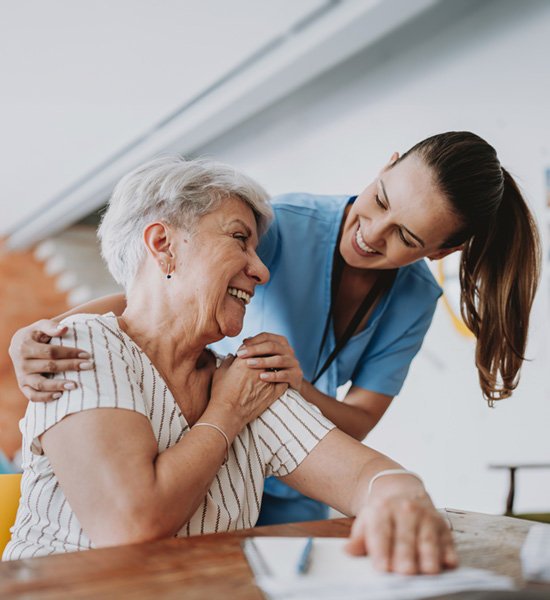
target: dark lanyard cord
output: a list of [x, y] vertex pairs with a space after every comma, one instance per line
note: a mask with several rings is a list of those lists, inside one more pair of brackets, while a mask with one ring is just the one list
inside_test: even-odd
[[[397, 269], [381, 271], [373, 285], [361, 303], [342, 336], [337, 342], [335, 347], [321, 368], [310, 383], [315, 384], [320, 377], [325, 372], [348, 341], [378, 297], [391, 287], [396, 276]], [[336, 299], [341, 280], [343, 269], [343, 259], [337, 249], [335, 257], [335, 263], [331, 293], [331, 303], [324, 331], [315, 366], [314, 372], [317, 371], [318, 366], [326, 341], [333, 316]]]

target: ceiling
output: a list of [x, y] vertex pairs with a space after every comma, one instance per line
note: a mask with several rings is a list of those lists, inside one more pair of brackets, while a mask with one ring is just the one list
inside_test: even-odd
[[78, 2], [71, 0], [27, 1], [4, 0], [0, 5], [0, 67], [2, 74], [0, 101], [0, 156], [1, 206], [0, 235], [8, 238], [4, 249], [22, 250], [82, 219], [105, 203], [115, 182], [128, 170], [159, 152], [174, 151], [188, 155], [243, 121], [396, 29], [425, 10], [450, 0], [282, 0], [273, 3], [250, 0], [105, 0]]
[[0, 71], [2, 75], [0, 101], [0, 129], [1, 233], [9, 231], [35, 210], [106, 159], [119, 151], [303, 19], [333, 3], [322, 0], [278, 0], [274, 2], [258, 2], [254, 0], [163, 0], [95, 0], [91, 2], [68, 0], [3, 0], [0, 4]]

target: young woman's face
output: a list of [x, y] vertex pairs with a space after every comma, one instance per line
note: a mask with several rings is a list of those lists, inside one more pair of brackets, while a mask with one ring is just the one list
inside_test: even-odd
[[430, 169], [417, 158], [410, 156], [390, 169], [397, 154], [379, 175], [377, 179], [362, 192], [351, 206], [345, 218], [340, 245], [341, 255], [350, 267], [369, 269], [389, 269], [405, 266], [425, 257], [439, 259], [459, 248], [441, 250], [443, 243], [460, 228], [460, 221], [450, 208], [446, 200], [433, 183]]

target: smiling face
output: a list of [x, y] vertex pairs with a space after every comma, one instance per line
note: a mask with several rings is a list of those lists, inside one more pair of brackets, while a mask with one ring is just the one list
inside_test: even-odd
[[[234, 337], [241, 331], [246, 307], [254, 293], [255, 286], [268, 282], [269, 272], [256, 253], [258, 239], [256, 222], [251, 208], [238, 198], [231, 198], [223, 203], [220, 208], [200, 219], [195, 232], [191, 237], [183, 232], [179, 234], [176, 271], [186, 275], [180, 279], [185, 288], [181, 295], [186, 299], [186, 310], [195, 310], [197, 331], [208, 332], [216, 341], [225, 336]], [[176, 274], [170, 283], [179, 280]]]
[[366, 269], [389, 269], [405, 266], [425, 257], [432, 258], [441, 258], [458, 248], [442, 249], [444, 242], [460, 228], [460, 221], [450, 208], [446, 200], [433, 183], [430, 169], [414, 156], [410, 156], [390, 168], [392, 162], [381, 172], [378, 178], [359, 195], [349, 210], [343, 224], [340, 251], [346, 263], [352, 267]]

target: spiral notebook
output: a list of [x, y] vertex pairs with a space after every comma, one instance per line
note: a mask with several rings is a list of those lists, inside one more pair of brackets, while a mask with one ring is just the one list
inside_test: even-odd
[[245, 539], [242, 545], [256, 582], [266, 598], [273, 600], [319, 600], [328, 599], [357, 600], [367, 598], [371, 600], [410, 600], [466, 590], [500, 590], [513, 589], [513, 582], [508, 578], [484, 570], [465, 568], [447, 571], [439, 575], [403, 576], [375, 571], [368, 557], [352, 557], [342, 550], [347, 540], [339, 538], [314, 538], [307, 573], [299, 574], [297, 568], [309, 538], [285, 537], [256, 537]]

